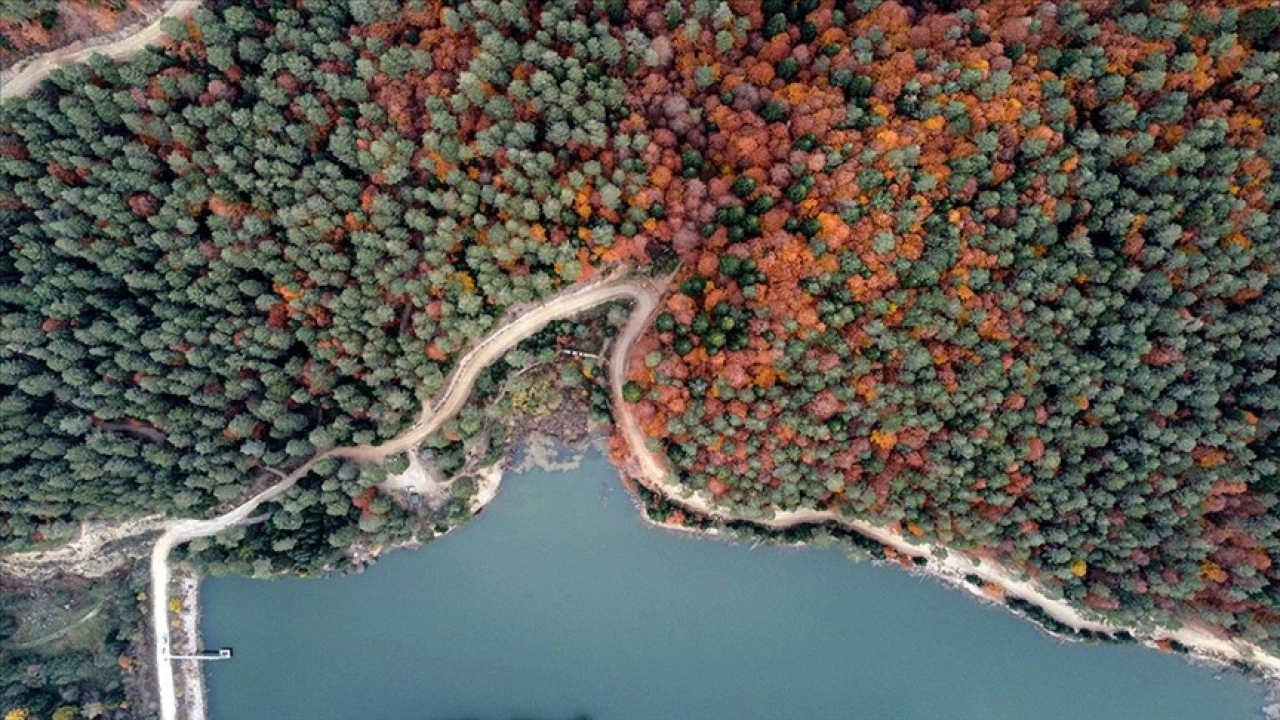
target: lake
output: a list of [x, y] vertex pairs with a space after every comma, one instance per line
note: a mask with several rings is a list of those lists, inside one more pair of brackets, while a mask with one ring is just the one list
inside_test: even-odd
[[202, 583], [204, 645], [235, 647], [235, 659], [206, 665], [212, 720], [387, 720], [547, 718], [642, 719], [994, 718], [1207, 719], [1260, 718], [1266, 690], [1241, 676], [1192, 665], [1181, 658], [1137, 647], [1061, 644], [1004, 611], [899, 569], [852, 562], [837, 550], [755, 547], [690, 537], [644, 525], [608, 461], [594, 451], [572, 472], [533, 471], [505, 477], [501, 493], [479, 518], [420, 550], [392, 553], [363, 574], [313, 580], [258, 581], [215, 577]]

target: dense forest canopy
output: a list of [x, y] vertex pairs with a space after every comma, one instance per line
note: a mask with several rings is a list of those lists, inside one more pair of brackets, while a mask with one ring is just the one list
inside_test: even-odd
[[690, 139], [680, 112], [655, 117], [654, 185], [667, 181], [668, 214], [686, 219], [672, 239], [691, 267], [631, 367], [640, 411], [687, 483], [736, 505], [825, 508], [897, 522], [904, 531], [1013, 562], [1091, 608], [1145, 616], [1158, 607], [1197, 617], [1251, 637], [1271, 639], [1277, 628], [1277, 465], [1280, 219], [1273, 169], [1280, 157], [1280, 87], [1274, 10], [1191, 7], [1176, 2], [986, 3], [943, 11], [884, 2], [843, 7], [767, 2], [745, 16], [762, 33], [742, 42], [677, 47], [672, 62], [695, 71], [650, 74], [645, 90], [694, 99], [705, 137]]
[[130, 655], [145, 640], [135, 625], [143, 618], [134, 594], [147, 586], [146, 566], [139, 566], [129, 577], [119, 573], [96, 582], [76, 577], [57, 589], [42, 584], [0, 583], [0, 640], [6, 647], [0, 658], [0, 712], [5, 720], [76, 720], [83, 717], [122, 720], [141, 715], [130, 710], [121, 670], [131, 665]]
[[[634, 354], [625, 397], [685, 484], [742, 509], [817, 507], [891, 523], [905, 531], [1023, 567], [1071, 599], [1118, 616], [1187, 615], [1274, 646], [1280, 633], [1279, 327], [1280, 184], [1280, 14], [1264, 1], [1191, 3], [1138, 0], [1016, 1], [513, 2], [219, 1], [170, 26], [172, 41], [120, 65], [101, 61], [56, 73], [31, 95], [0, 108], [0, 543], [11, 549], [64, 533], [87, 515], [197, 514], [242, 495], [268, 468], [287, 469], [324, 447], [392, 438], [436, 391], [464, 345], [496, 326], [505, 311], [618, 265], [684, 264], [662, 312]], [[331, 463], [271, 522], [270, 541], [241, 555], [336, 549], [380, 528], [393, 505], [369, 495], [383, 470]], [[451, 424], [444, 442], [465, 443], [481, 425], [473, 418]]]

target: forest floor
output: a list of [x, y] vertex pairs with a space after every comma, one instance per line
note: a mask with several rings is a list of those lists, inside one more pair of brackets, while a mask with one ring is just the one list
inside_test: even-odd
[[53, 70], [86, 60], [96, 53], [115, 59], [123, 59], [162, 37], [161, 23], [164, 17], [184, 18], [190, 15], [199, 4], [201, 0], [169, 0], [164, 12], [140, 25], [134, 24], [109, 34], [89, 39], [79, 40], [51, 51], [22, 60], [0, 73], [0, 100], [22, 96], [31, 90]]

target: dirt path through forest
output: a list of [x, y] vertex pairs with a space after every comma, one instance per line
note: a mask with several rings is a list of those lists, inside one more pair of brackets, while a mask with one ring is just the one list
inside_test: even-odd
[[[77, 41], [61, 48], [23, 60], [0, 74], [0, 100], [22, 96], [31, 90], [53, 70], [86, 60], [94, 54], [101, 54], [116, 60], [124, 59], [162, 37], [161, 23], [164, 17], [185, 18], [200, 4], [200, 0], [170, 0], [164, 12], [157, 18], [143, 25], [126, 28], [101, 38]], [[126, 36], [111, 42], [110, 37], [121, 32], [128, 32]]]
[[572, 288], [528, 309], [479, 341], [460, 359], [433, 402], [426, 404], [414, 425], [399, 437], [379, 446], [363, 445], [322, 451], [270, 487], [228, 513], [208, 520], [173, 520], [153, 547], [151, 558], [151, 591], [153, 632], [156, 639], [155, 656], [161, 720], [174, 720], [177, 716], [177, 703], [170, 647], [168, 613], [170, 570], [167, 556], [174, 547], [196, 538], [214, 535], [245, 520], [260, 506], [285, 492], [322, 460], [329, 458], [342, 458], [366, 463], [380, 462], [392, 455], [412, 449], [462, 408], [480, 371], [521, 341], [541, 330], [553, 320], [569, 317], [609, 301], [630, 300], [635, 305], [630, 319], [619, 340], [619, 344], [633, 342], [644, 328], [662, 293], [663, 285], [642, 279], [627, 279], [620, 275]]

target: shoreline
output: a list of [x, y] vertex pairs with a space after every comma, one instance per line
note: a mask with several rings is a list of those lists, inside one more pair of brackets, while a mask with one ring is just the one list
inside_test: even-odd
[[[183, 654], [193, 654], [201, 650], [199, 585], [201, 577], [189, 568], [181, 568], [175, 574], [175, 583], [180, 591], [172, 598], [182, 601], [170, 623], [176, 651]], [[203, 663], [194, 661], [182, 661], [175, 678], [181, 689], [178, 699], [181, 708], [180, 715], [188, 720], [208, 720], [208, 698]]]
[[[910, 555], [886, 544], [887, 556], [881, 559], [864, 553], [866, 559], [877, 565], [894, 565], [912, 575], [939, 583], [946, 591], [958, 590], [983, 605], [1007, 612], [1035, 626], [1041, 633], [1061, 643], [1095, 644], [1105, 642], [1098, 638], [1056, 631], [1026, 612], [1007, 603], [1009, 597], [1020, 597], [999, 584], [985, 579], [981, 586], [967, 580], [969, 566], [953, 561], [959, 551], [947, 550], [943, 559], [925, 554]], [[1168, 654], [1181, 654], [1190, 663], [1220, 670], [1235, 671], [1274, 690], [1280, 688], [1280, 674], [1254, 662], [1249, 663], [1250, 671], [1245, 671], [1226, 656], [1206, 652], [1196, 645], [1184, 644], [1185, 652], [1178, 653], [1163, 644], [1178, 634], [1154, 635], [1103, 623], [1086, 622], [1079, 626], [1069, 623], [1073, 630], [1087, 630], [1109, 635], [1127, 631], [1131, 637], [1127, 641], [1113, 640]], [[630, 484], [632, 478], [625, 468], [612, 462], [641, 522], [652, 529], [695, 539], [746, 543], [749, 539], [719, 527], [701, 527], [661, 520], [652, 516], [642, 497]], [[177, 583], [181, 589], [182, 606], [173, 624], [181, 652], [199, 651], [200, 632], [199, 575], [185, 568]], [[187, 662], [177, 674], [181, 689], [179, 717], [189, 720], [208, 720], [208, 695], [202, 663]], [[469, 505], [472, 520], [498, 496], [506, 473], [520, 471], [510, 465], [510, 456], [502, 459], [478, 472], [477, 490]], [[817, 547], [813, 542], [786, 539], [776, 532], [770, 532], [768, 537], [755, 543], [798, 549]], [[421, 549], [423, 543], [414, 539], [382, 549], [374, 557], [393, 551]], [[571, 448], [577, 459], [592, 448], [594, 441], [580, 448]], [[465, 522], [432, 537], [438, 539], [463, 526]], [[534, 461], [533, 466], [550, 471], [562, 470]], [[922, 566], [909, 561], [913, 557], [925, 557], [929, 560]], [[676, 505], [679, 501], [657, 493], [663, 501]], [[750, 526], [767, 531], [768, 527], [744, 520]], [[837, 539], [837, 545], [846, 550], [851, 546]]]
[[[888, 543], [850, 527], [830, 521], [807, 526], [848, 534], [835, 537], [835, 544], [846, 551], [853, 550], [876, 565], [896, 565], [907, 573], [962, 591], [983, 604], [996, 607], [1034, 625], [1042, 633], [1061, 642], [1131, 644], [1167, 654], [1180, 654], [1193, 664], [1234, 671], [1280, 691], [1280, 663], [1263, 651], [1257, 656], [1228, 657], [1233, 652], [1240, 652], [1233, 641], [1187, 626], [1163, 632], [1141, 632], [1131, 628], [1085, 617], [1063, 599], [1053, 600], [1069, 612], [1058, 612], [1037, 602], [1034, 581], [1004, 577], [1008, 570], [994, 561], [973, 558], [961, 551], [924, 542], [914, 546], [901, 537], [897, 543]], [[689, 525], [653, 517], [636, 487], [635, 482], [662, 501], [682, 511], [681, 499], [654, 490], [635, 477], [630, 462], [609, 458], [608, 434], [593, 433], [581, 443], [569, 443], [552, 436], [534, 433], [534, 442], [510, 446], [502, 460], [482, 469], [470, 507], [473, 517], [494, 500], [506, 473], [519, 473], [536, 468], [555, 473], [572, 469], [593, 449], [602, 452], [616, 471], [642, 522], [651, 528], [691, 538], [770, 545], [792, 548], [820, 547], [812, 541], [786, 539], [779, 530], [751, 519], [732, 519], [767, 534], [764, 539], [742, 536], [729, 527]], [[1071, 632], [1061, 632], [1026, 610], [1009, 604], [1012, 597], [1045, 612], [1049, 619], [1067, 626]], [[856, 535], [878, 544], [886, 551], [883, 558], [849, 540], [848, 535]], [[1222, 653], [1208, 652], [1204, 645], [1220, 646]], [[692, 517], [707, 519], [696, 511]]]
[[[951, 583], [970, 584], [969, 575], [999, 587], [1009, 609], [1035, 620], [1040, 613], [1069, 629], [1114, 635], [1127, 632], [1144, 645], [1188, 650], [1187, 655], [1215, 664], [1251, 668], [1274, 685], [1280, 678], [1280, 658], [1244, 641], [1227, 639], [1195, 626], [1140, 632], [1104, 621], [1100, 615], [1081, 610], [1055, 597], [1052, 591], [1025, 579], [1027, 575], [986, 559], [976, 559], [960, 551], [926, 543], [912, 543], [892, 529], [818, 509], [768, 510], [743, 517], [669, 478], [664, 462], [647, 449], [645, 438], [622, 395], [632, 344], [648, 327], [659, 306], [658, 299], [669, 280], [630, 279], [624, 269], [596, 281], [573, 286], [522, 312], [509, 313], [504, 325], [470, 345], [431, 402], [424, 402], [418, 419], [408, 430], [385, 444], [330, 448], [320, 451], [275, 484], [215, 519], [169, 519], [151, 551], [152, 622], [161, 720], [176, 718], [174, 670], [167, 656], [170, 632], [168, 552], [176, 545], [214, 534], [245, 521], [257, 507], [288, 489], [317, 463], [328, 458], [343, 458], [359, 462], [374, 462], [415, 447], [462, 406], [482, 368], [551, 321], [612, 301], [629, 300], [634, 303], [627, 324], [611, 344], [608, 366], [615, 443], [611, 442], [611, 460], [620, 473], [677, 509], [729, 527], [762, 531], [770, 541], [787, 541], [777, 533], [793, 528], [828, 526], [848, 535], [852, 544], [885, 549], [891, 560], [902, 557], [911, 570]], [[502, 470], [492, 466], [485, 470], [472, 501], [477, 512], [499, 493]], [[654, 522], [665, 528], [703, 532]], [[196, 629], [198, 643], [198, 615], [189, 619]], [[925, 568], [913, 560], [924, 557]]]
[[[1258, 657], [1236, 658], [1205, 651], [1200, 645], [1180, 642], [1176, 637], [1186, 632], [1209, 634], [1202, 630], [1176, 630], [1166, 634], [1140, 632], [1133, 628], [1085, 620], [1080, 626], [1062, 621], [1050, 614], [1049, 619], [1067, 626], [1067, 631], [1056, 629], [1025, 609], [1009, 604], [1010, 597], [1043, 611], [1043, 607], [1008, 590], [1005, 586], [988, 580], [976, 585], [966, 567], [952, 560], [960, 551], [944, 548], [946, 556], [942, 559], [927, 553], [903, 553], [891, 545], [881, 545], [886, 555], [878, 557], [862, 545], [849, 539], [853, 535], [869, 538], [849, 529], [822, 524], [807, 526], [819, 530], [834, 531], [832, 547], [840, 548], [853, 562], [867, 561], [876, 566], [894, 566], [910, 575], [936, 583], [946, 590], [958, 590], [981, 604], [1010, 614], [1033, 625], [1039, 632], [1061, 644], [1106, 645], [1130, 645], [1171, 655], [1179, 655], [1190, 664], [1215, 670], [1235, 672], [1267, 689], [1270, 693], [1261, 711], [1268, 720], [1280, 720], [1280, 702], [1272, 702], [1280, 693], [1280, 672], [1271, 665], [1258, 662]], [[654, 517], [632, 483], [639, 483], [641, 488], [676, 509], [685, 512], [678, 500], [654, 491], [636, 479], [621, 465], [615, 463], [642, 522], [652, 529], [691, 538], [757, 545], [767, 545], [788, 549], [823, 548], [829, 546], [807, 540], [786, 538], [781, 533], [755, 521], [742, 519], [732, 521], [766, 533], [763, 539], [740, 534], [733, 528], [715, 524], [708, 526], [690, 525]], [[690, 513], [691, 517], [707, 521], [706, 516]], [[927, 559], [923, 565], [911, 561], [915, 558]], [[1262, 652], [1262, 657], [1274, 661], [1274, 657]], [[1230, 640], [1218, 639], [1221, 644], [1230, 645]]]
[[[1167, 653], [1176, 652], [1193, 662], [1236, 671], [1280, 690], [1280, 658], [1253, 644], [1219, 636], [1207, 630], [1183, 623], [1180, 627], [1151, 631], [1110, 623], [1100, 616], [1095, 620], [1062, 599], [1047, 594], [1032, 580], [1027, 580], [994, 560], [974, 558], [959, 550], [929, 543], [914, 544], [889, 530], [864, 521], [846, 519], [829, 512], [812, 510], [776, 511], [772, 518], [734, 517], [686, 488], [686, 496], [670, 492], [664, 475], [656, 480], [643, 471], [658, 465], [654, 458], [635, 458], [634, 445], [624, 433], [625, 456], [614, 460], [619, 472], [676, 509], [714, 523], [741, 523], [767, 534], [774, 541], [797, 547], [810, 545], [803, 541], [786, 542], [778, 533], [796, 527], [829, 528], [861, 537], [885, 548], [886, 558], [872, 561], [903, 565], [906, 571], [959, 589], [986, 603], [998, 604], [1009, 612], [1036, 625], [1043, 632], [1062, 641], [1085, 642], [1101, 640], [1097, 635]], [[638, 496], [636, 506], [646, 521], [656, 528], [723, 538], [724, 532], [709, 533], [706, 528], [677, 525], [651, 518]], [[1026, 610], [1010, 605], [1011, 598], [1043, 612], [1049, 619], [1071, 629], [1072, 636], [1054, 630]], [[627, 421], [632, 419], [618, 397], [620, 412]], [[976, 576], [983, 584], [976, 585], [967, 578]], [[913, 559], [924, 559], [924, 564], [916, 564]]]
[[[477, 491], [470, 501], [469, 509], [472, 514], [472, 519], [497, 497], [505, 474], [508, 470], [506, 466], [506, 458], [480, 470], [477, 474]], [[441, 536], [462, 525], [461, 524], [441, 534]]]
[[[965, 578], [967, 567], [953, 561], [958, 552], [951, 549], [943, 559], [931, 556], [923, 566], [911, 562], [909, 558], [926, 556], [903, 553], [890, 546], [885, 546], [888, 551], [883, 559], [868, 555], [866, 559], [877, 565], [895, 565], [912, 575], [936, 582], [946, 590], [959, 590], [980, 603], [1009, 613], [1032, 624], [1043, 634], [1061, 643], [1100, 643], [1099, 639], [1055, 631], [1027, 613], [1006, 603], [1008, 592], [991, 592], [992, 582], [976, 585]], [[641, 522], [653, 530], [674, 533], [686, 538], [747, 543], [751, 538], [737, 535], [733, 530], [715, 526], [701, 527], [661, 520], [651, 515], [643, 496], [630, 484], [635, 481], [625, 468], [612, 462]], [[186, 569], [176, 583], [182, 588], [183, 604], [174, 625], [180, 650], [198, 650], [200, 609], [198, 599], [199, 576]], [[182, 692], [179, 717], [189, 720], [209, 720], [207, 691], [202, 663], [184, 663], [178, 678]], [[519, 472], [509, 455], [478, 472], [477, 491], [469, 503], [472, 518], [432, 537], [437, 540], [471, 521], [497, 497], [507, 473]], [[1197, 651], [1193, 645], [1182, 656], [1193, 664], [1224, 670], [1241, 671], [1229, 658]], [[820, 547], [811, 541], [787, 539], [773, 531], [767, 538], [755, 543], [797, 549]], [[1128, 643], [1170, 654], [1174, 652], [1157, 644], [1164, 639], [1131, 632], [1133, 638]], [[1261, 683], [1272, 689], [1280, 688], [1280, 675], [1257, 668], [1259, 673], [1243, 673], [1247, 678]], [[423, 543], [414, 539], [378, 550], [376, 558], [393, 551], [421, 549]], [[597, 444], [594, 440], [581, 447], [569, 447], [573, 454], [567, 462], [579, 459]], [[1096, 622], [1099, 632], [1116, 633], [1125, 629]], [[563, 469], [534, 461], [532, 466], [552, 472]], [[678, 502], [665, 495], [654, 496], [674, 506]], [[848, 541], [837, 540], [837, 546], [849, 550]], [[750, 521], [741, 521], [755, 528], [768, 529]]]
[[[945, 557], [900, 552], [892, 546], [884, 545], [887, 554], [882, 559], [862, 550], [863, 557], [876, 565], [895, 565], [912, 575], [936, 582], [946, 590], [959, 590], [984, 605], [1007, 612], [1034, 625], [1041, 633], [1061, 643], [1103, 643], [1103, 639], [1056, 631], [1023, 610], [1006, 604], [1009, 597], [1020, 597], [989, 580], [978, 586], [967, 578], [969, 566], [955, 561], [958, 551], [946, 550]], [[670, 532], [687, 538], [748, 543], [751, 538], [738, 535], [733, 529], [717, 526], [703, 527], [658, 519], [651, 514], [643, 496], [632, 483], [637, 481], [624, 465], [610, 460], [641, 522], [653, 530]], [[199, 583], [202, 577], [185, 568], [176, 583], [181, 589], [182, 606], [173, 623], [180, 649], [185, 652], [199, 649]], [[500, 460], [478, 471], [477, 491], [469, 503], [471, 518], [432, 537], [437, 540], [476, 518], [499, 494], [506, 474], [521, 472], [521, 468], [512, 466], [512, 456], [508, 453]], [[178, 678], [182, 692], [179, 716], [185, 720], [209, 720], [207, 691], [202, 663], [189, 662], [183, 665]], [[1249, 665], [1254, 672], [1245, 672], [1229, 658], [1201, 651], [1195, 646], [1187, 645], [1183, 657], [1193, 664], [1221, 670], [1235, 670], [1273, 690], [1280, 689], [1280, 673], [1270, 672], [1256, 664]], [[1172, 650], [1159, 644], [1170, 637], [1156, 637], [1117, 626], [1090, 622], [1087, 627], [1072, 627], [1077, 630], [1092, 630], [1112, 636], [1122, 631], [1131, 633], [1129, 640], [1115, 640], [1170, 654]], [[768, 532], [766, 539], [755, 539], [755, 543], [797, 549], [820, 547], [811, 541], [788, 539], [765, 526], [743, 519], [745, 525]], [[573, 464], [592, 449], [600, 449], [597, 438], [579, 447], [564, 445], [572, 454], [565, 462]], [[380, 549], [373, 556], [378, 558], [391, 551], [420, 549], [424, 544], [416, 538]], [[553, 472], [564, 470], [526, 457], [522, 464]], [[679, 508], [677, 500], [641, 485], [658, 499]], [[836, 545], [844, 550], [856, 549], [849, 540], [837, 538]], [[915, 557], [928, 557], [924, 565], [910, 561]]]

